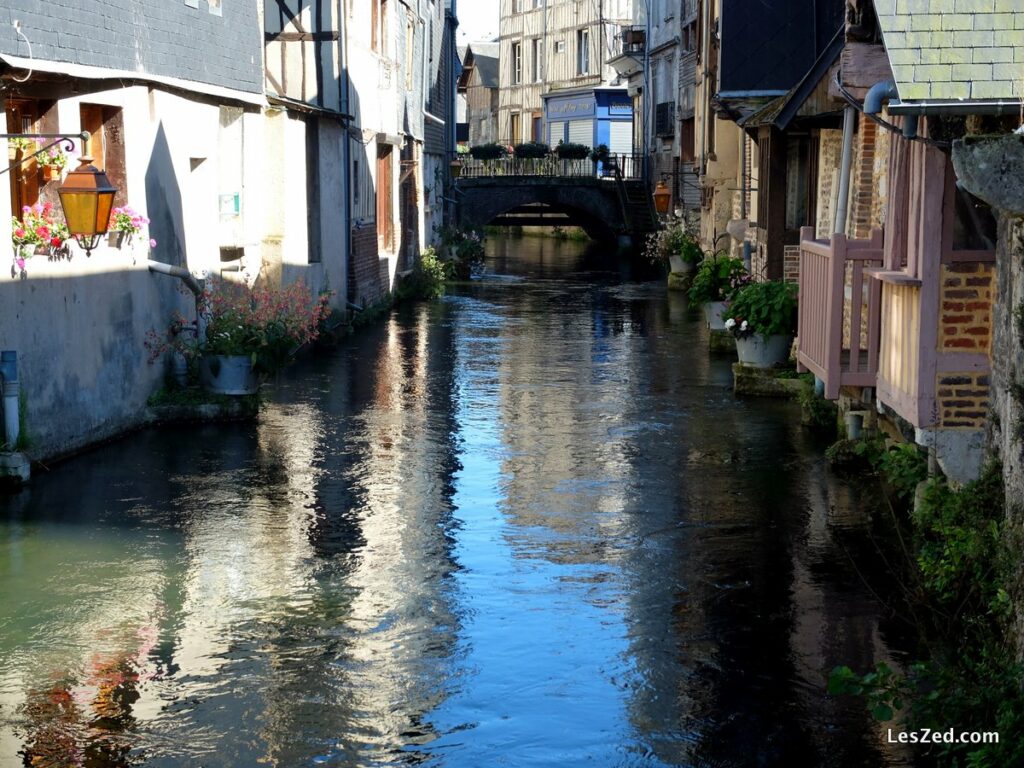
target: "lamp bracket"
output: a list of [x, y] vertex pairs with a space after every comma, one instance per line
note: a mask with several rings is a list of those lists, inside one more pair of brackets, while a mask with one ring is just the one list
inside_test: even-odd
[[0, 175], [7, 173], [31, 159], [45, 152], [54, 146], [64, 143], [64, 149], [69, 152], [75, 149], [75, 138], [87, 143], [91, 135], [87, 130], [76, 134], [50, 133], [0, 133], [0, 139], [36, 139], [53, 140], [35, 152], [18, 160], [11, 165], [4, 169], [0, 170]]

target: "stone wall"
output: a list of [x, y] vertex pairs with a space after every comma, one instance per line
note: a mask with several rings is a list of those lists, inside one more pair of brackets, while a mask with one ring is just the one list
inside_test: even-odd
[[[1024, 222], [1001, 217], [997, 249], [995, 301], [992, 316], [992, 375], [990, 445], [992, 452], [1002, 460], [1008, 500], [1024, 500], [1024, 396], [1024, 332], [1021, 312], [1024, 305]], [[1022, 518], [1015, 521], [1024, 524], [1024, 507], [1015, 513]]]
[[936, 394], [938, 413], [938, 426], [945, 429], [967, 429], [976, 430], [984, 428], [989, 414], [990, 398], [990, 374], [966, 371], [939, 374], [936, 378]]

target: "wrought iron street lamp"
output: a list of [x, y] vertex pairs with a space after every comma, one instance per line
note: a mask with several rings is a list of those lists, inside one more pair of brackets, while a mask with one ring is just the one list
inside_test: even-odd
[[80, 164], [78, 168], [69, 173], [64, 183], [58, 190], [59, 197], [69, 232], [89, 256], [98, 243], [101, 237], [107, 233], [116, 189], [110, 182], [105, 173], [92, 165], [92, 157], [85, 156], [80, 159]]
[[659, 180], [653, 193], [653, 197], [656, 211], [661, 216], [667, 215], [671, 199], [671, 192], [667, 187], [664, 180]]
[[[83, 156], [77, 169], [69, 173], [63, 185], [57, 190], [69, 232], [89, 256], [98, 243], [100, 238], [107, 233], [116, 189], [111, 183], [104, 172], [93, 166], [91, 157]], [[86, 143], [91, 135], [84, 131], [79, 134], [59, 134], [51, 133], [29, 134], [0, 134], [1, 139], [57, 139], [30, 154], [19, 158], [15, 163], [5, 169], [0, 169], [0, 176], [36, 156], [41, 155], [55, 145], [66, 142], [68, 152], [74, 149], [74, 137]]]

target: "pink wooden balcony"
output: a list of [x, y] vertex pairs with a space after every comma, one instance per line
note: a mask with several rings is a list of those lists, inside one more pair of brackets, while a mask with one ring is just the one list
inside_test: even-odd
[[882, 232], [875, 229], [870, 240], [851, 240], [838, 233], [830, 240], [814, 240], [814, 227], [803, 227], [801, 231], [799, 316], [798, 329], [798, 365], [814, 374], [824, 382], [826, 398], [837, 399], [842, 386], [875, 387], [879, 359], [880, 285], [865, 274], [866, 268], [883, 266]]

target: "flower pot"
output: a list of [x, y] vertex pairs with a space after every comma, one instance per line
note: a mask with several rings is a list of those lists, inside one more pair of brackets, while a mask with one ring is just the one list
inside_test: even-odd
[[462, 163], [459, 161], [451, 161], [450, 166], [451, 175], [454, 179], [460, 177], [462, 168]]
[[248, 395], [256, 393], [259, 387], [259, 380], [252, 368], [251, 357], [244, 355], [238, 356], [206, 355], [199, 360], [200, 379], [204, 389], [212, 393], [228, 395]]
[[120, 249], [125, 241], [127, 232], [116, 230], [108, 232], [107, 237], [107, 245], [112, 248]]
[[792, 341], [792, 337], [788, 335], [773, 335], [766, 338], [756, 333], [744, 338], [736, 338], [736, 345], [739, 363], [758, 368], [770, 368], [778, 364], [784, 363], [788, 357]]
[[703, 305], [705, 317], [708, 327], [712, 330], [725, 330], [725, 319], [724, 315], [727, 309], [727, 303], [722, 300], [717, 302], [708, 302]]
[[62, 168], [55, 166], [44, 166], [44, 176], [49, 181], [60, 181], [62, 174]]

